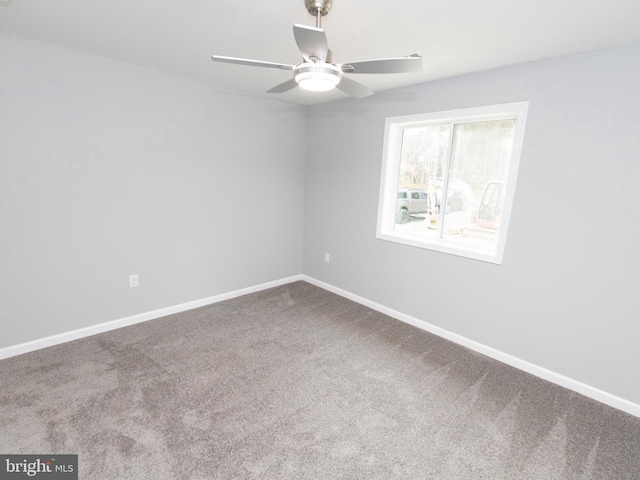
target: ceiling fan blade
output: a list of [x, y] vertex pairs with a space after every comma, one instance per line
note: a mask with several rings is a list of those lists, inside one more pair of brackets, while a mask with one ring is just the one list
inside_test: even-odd
[[267, 91], [267, 93], [283, 93], [292, 89], [298, 86], [297, 82], [293, 79], [291, 79], [278, 85], [274, 87]]
[[295, 40], [305, 60], [310, 61], [317, 59], [323, 62], [326, 60], [328, 49], [328, 44], [326, 35], [323, 29], [299, 24], [294, 24], [293, 28]]
[[374, 92], [364, 85], [360, 83], [345, 77], [346, 76], [342, 76], [340, 83], [335, 87], [353, 97], [358, 98], [363, 98], [367, 96], [372, 95]]
[[385, 58], [354, 62], [342, 64], [341, 68], [343, 72], [352, 73], [374, 74], [401, 73], [419, 72], [422, 68], [422, 57], [416, 54], [407, 57]]
[[211, 56], [212, 61], [235, 64], [251, 66], [265, 67], [270, 68], [275, 68], [287, 70], [293, 70], [295, 66], [293, 65], [277, 63], [255, 60], [232, 57], [221, 56], [215, 55]]

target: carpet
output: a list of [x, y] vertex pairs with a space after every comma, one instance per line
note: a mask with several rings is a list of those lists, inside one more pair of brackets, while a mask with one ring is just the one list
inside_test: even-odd
[[79, 454], [79, 475], [82, 480], [129, 479], [533, 479], [640, 479], [640, 419], [513, 368], [302, 281], [32, 352], [0, 361], [0, 454]]

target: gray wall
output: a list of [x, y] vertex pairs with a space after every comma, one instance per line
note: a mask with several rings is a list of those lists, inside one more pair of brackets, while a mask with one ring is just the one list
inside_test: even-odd
[[[309, 108], [305, 197], [304, 273], [319, 280], [636, 403], [640, 403], [638, 368], [640, 361], [639, 254], [640, 182], [640, 44], [626, 47], [519, 66], [444, 80], [384, 93], [362, 100], [319, 105]], [[527, 100], [531, 101], [504, 263], [500, 266], [375, 239], [384, 121], [385, 117]], [[331, 253], [331, 264], [324, 263], [323, 252]]]
[[[0, 34], [0, 222], [0, 293], [0, 348], [302, 273], [302, 229], [305, 141], [304, 108], [282, 102], [223, 93], [214, 86], [74, 51]], [[140, 288], [128, 289], [128, 274], [140, 274]]]
[[[384, 93], [359, 101], [343, 101], [304, 109], [273, 100], [245, 97], [202, 83], [48, 45], [0, 34], [0, 224], [0, 348], [297, 274], [303, 273], [502, 351], [640, 404], [637, 366], [640, 362], [637, 290], [639, 218], [640, 138], [639, 117], [640, 45], [487, 72]], [[498, 266], [375, 239], [384, 117], [524, 100], [531, 101], [522, 160], [504, 263]], [[141, 287], [130, 290], [127, 284], [129, 273], [140, 273]], [[323, 263], [323, 252], [331, 252], [332, 263]]]

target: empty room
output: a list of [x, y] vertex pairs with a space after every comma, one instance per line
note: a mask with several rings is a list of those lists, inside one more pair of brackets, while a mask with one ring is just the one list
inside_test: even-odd
[[637, 0], [437, 2], [411, 0], [163, 1], [0, 0], [0, 478], [123, 479], [358, 479], [619, 480], [640, 478], [640, 327], [639, 285], [640, 73], [640, 4]]

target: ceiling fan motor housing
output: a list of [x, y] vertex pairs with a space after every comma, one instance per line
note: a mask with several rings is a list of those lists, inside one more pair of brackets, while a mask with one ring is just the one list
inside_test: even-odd
[[316, 16], [319, 10], [322, 16], [328, 14], [332, 6], [333, 0], [305, 0], [305, 5], [308, 11], [312, 16]]

